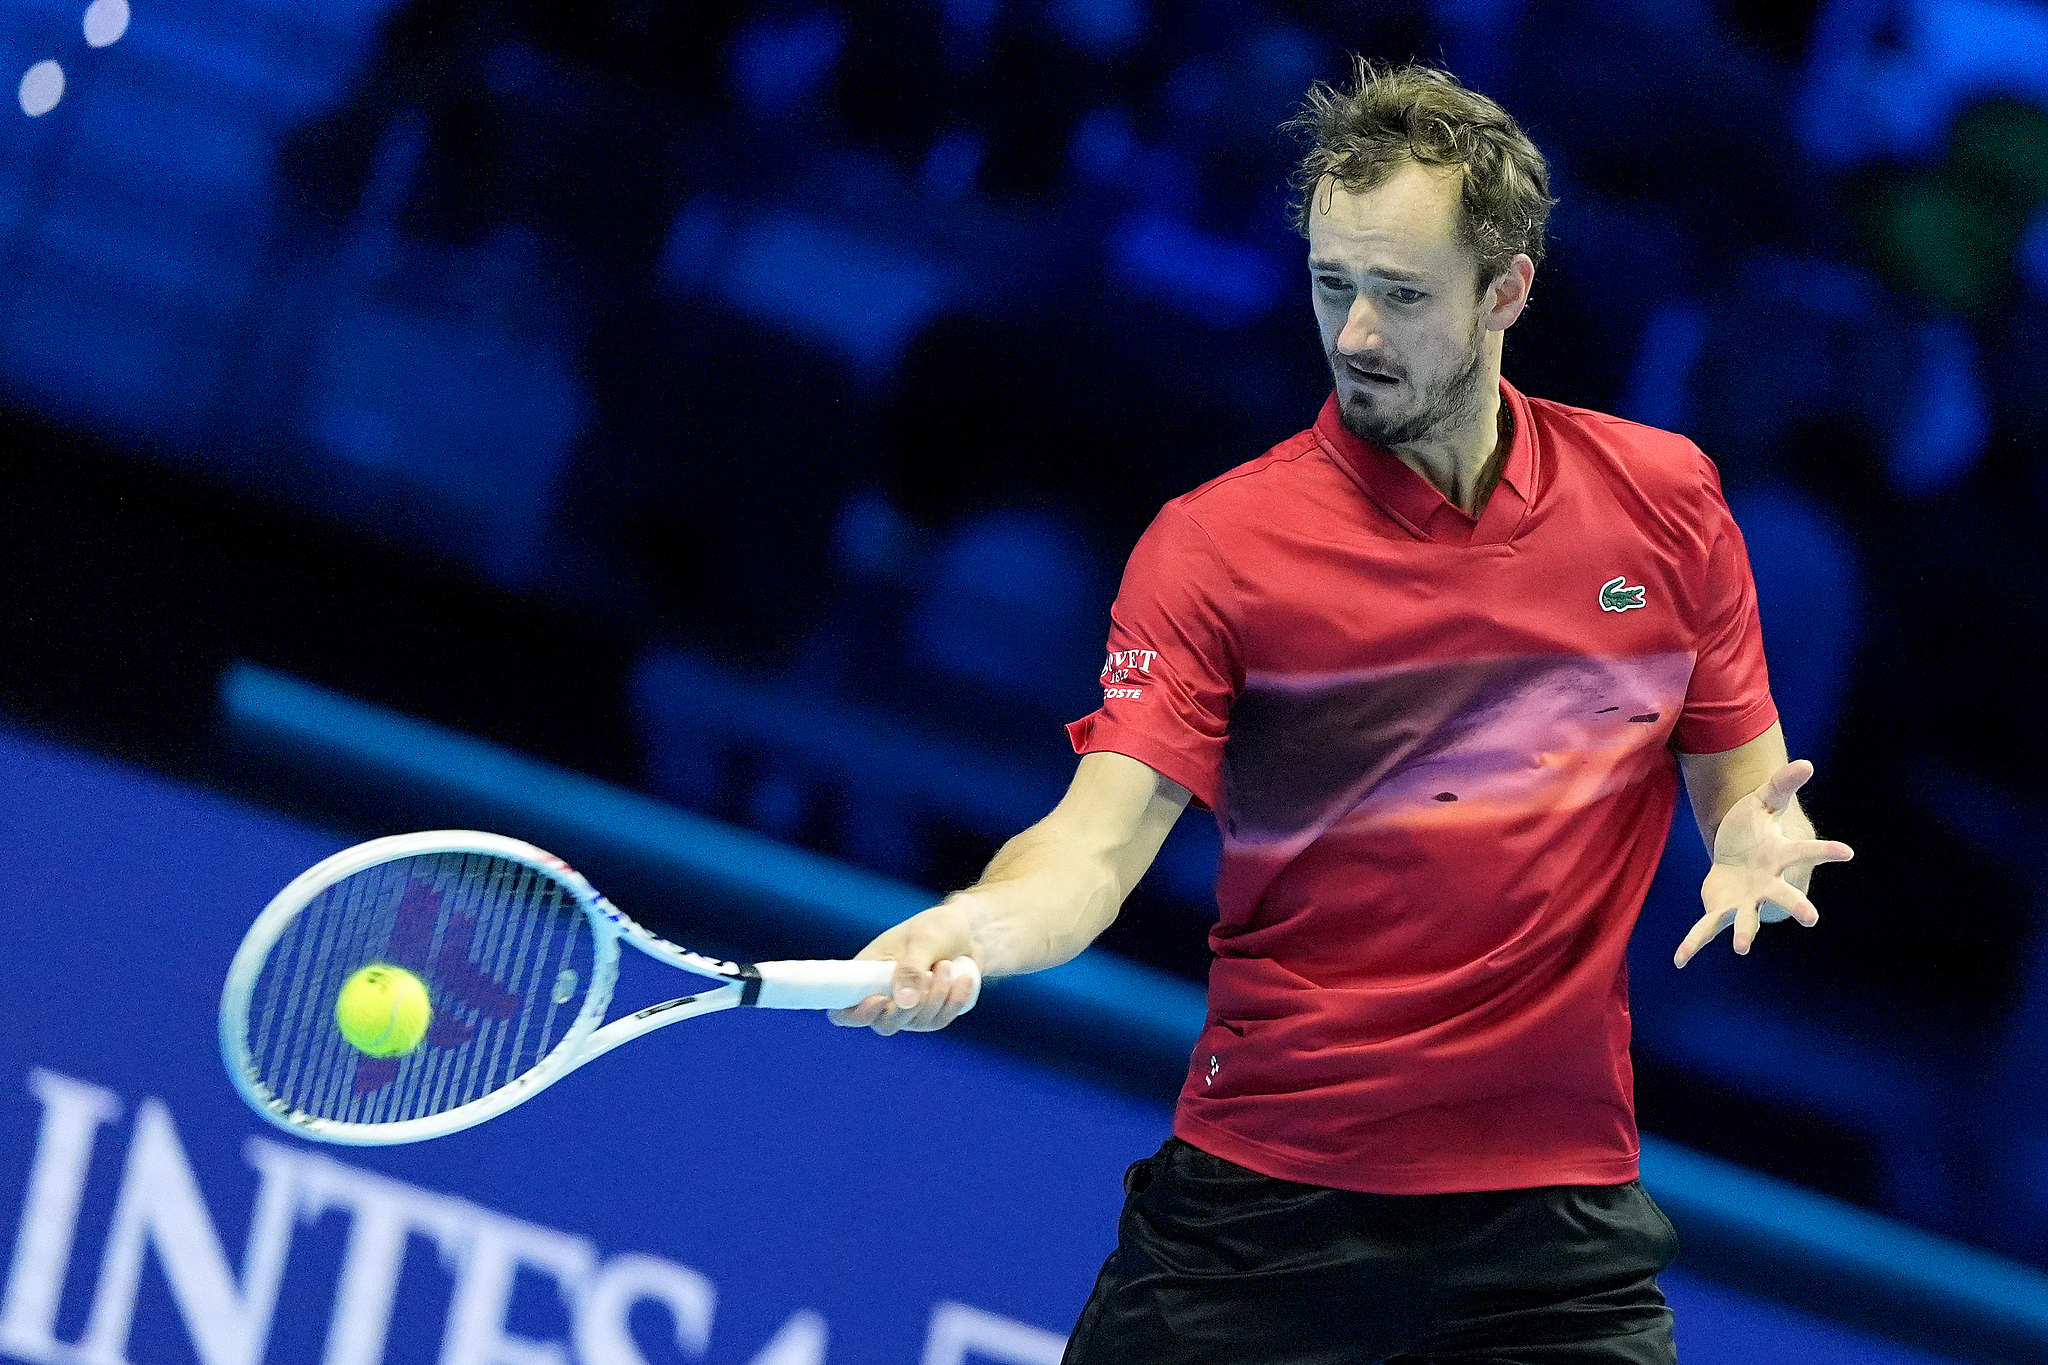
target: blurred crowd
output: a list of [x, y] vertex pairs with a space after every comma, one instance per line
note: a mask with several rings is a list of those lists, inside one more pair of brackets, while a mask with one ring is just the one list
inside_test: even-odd
[[[832, 686], [887, 701], [921, 660], [1023, 697], [1054, 689], [1059, 711], [1088, 690], [1053, 682], [1101, 634], [1104, 582], [1159, 502], [1306, 424], [1324, 384], [1282, 209], [1294, 149], [1274, 131], [1310, 81], [1341, 74], [1346, 51], [1446, 63], [1515, 111], [1554, 162], [1554, 255], [1506, 367], [1526, 391], [1678, 428], [1702, 442], [1756, 522], [1750, 537], [1775, 608], [1795, 745], [1822, 757], [1857, 685], [1894, 726], [1884, 747], [1931, 746], [2017, 793], [2041, 770], [2048, 721], [2002, 701], [2033, 676], [2040, 604], [2026, 519], [2048, 495], [2029, 455], [2048, 423], [2035, 351], [2048, 292], [2048, 82], [2048, 14], [2026, 0], [1659, 3], [1250, 4], [1234, 0], [950, 0], [884, 5], [409, 0], [384, 19], [374, 53], [341, 103], [287, 137], [280, 162], [300, 251], [382, 215], [421, 256], [409, 289], [478, 315], [519, 314], [570, 358], [582, 417], [537, 481], [549, 511], [524, 575], [761, 667], [839, 669]], [[1013, 659], [962, 658], [945, 591], [1009, 601]]]

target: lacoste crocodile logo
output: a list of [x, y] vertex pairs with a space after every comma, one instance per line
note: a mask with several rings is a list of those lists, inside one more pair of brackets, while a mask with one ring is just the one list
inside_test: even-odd
[[1646, 607], [1644, 597], [1646, 590], [1644, 586], [1625, 586], [1625, 576], [1617, 576], [1600, 586], [1599, 605], [1603, 611], [1619, 612]]

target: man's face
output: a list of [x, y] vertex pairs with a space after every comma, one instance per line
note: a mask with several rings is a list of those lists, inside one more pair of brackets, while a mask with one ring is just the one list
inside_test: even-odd
[[1490, 369], [1485, 363], [1483, 319], [1490, 300], [1478, 294], [1475, 259], [1457, 239], [1460, 175], [1409, 161], [1373, 189], [1354, 193], [1327, 179], [1317, 190], [1309, 216], [1309, 267], [1315, 308], [1345, 427], [1360, 438], [1392, 449], [1449, 438], [1481, 413]]

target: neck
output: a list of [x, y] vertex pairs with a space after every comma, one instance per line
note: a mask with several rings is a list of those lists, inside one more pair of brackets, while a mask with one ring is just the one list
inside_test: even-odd
[[1410, 468], [1430, 482], [1445, 498], [1477, 518], [1499, 477], [1513, 434], [1511, 411], [1501, 398], [1497, 369], [1488, 380], [1479, 403], [1470, 420], [1430, 440], [1394, 448], [1391, 452]]

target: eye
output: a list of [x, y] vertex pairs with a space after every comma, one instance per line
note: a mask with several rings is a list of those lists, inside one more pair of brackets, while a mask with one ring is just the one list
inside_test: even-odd
[[1422, 301], [1426, 296], [1423, 292], [1410, 288], [1403, 287], [1388, 291], [1388, 297], [1397, 303], [1411, 305]]
[[1342, 292], [1348, 290], [1349, 286], [1348, 282], [1340, 277], [1325, 274], [1317, 276], [1315, 282], [1318, 287], [1330, 292]]

